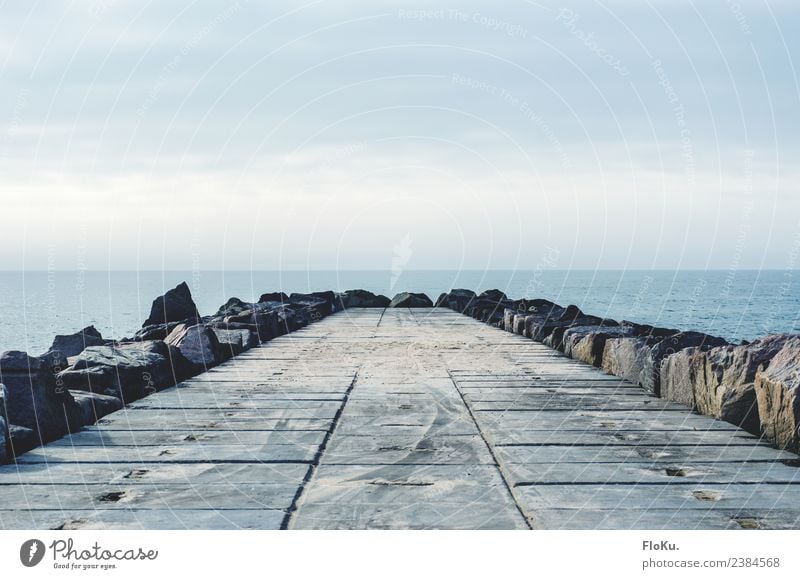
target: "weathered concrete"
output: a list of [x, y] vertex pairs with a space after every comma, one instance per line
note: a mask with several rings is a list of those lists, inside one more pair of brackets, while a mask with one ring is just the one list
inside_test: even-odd
[[136, 402], [85, 429], [20, 457], [17, 464], [0, 467], [0, 528], [243, 528], [247, 529], [452, 528], [458, 529], [595, 528], [800, 528], [800, 471], [796, 455], [774, 449], [736, 426], [692, 413], [676, 403], [650, 397], [633, 384], [561, 355], [544, 346], [445, 309], [350, 309], [250, 350], [204, 374]]

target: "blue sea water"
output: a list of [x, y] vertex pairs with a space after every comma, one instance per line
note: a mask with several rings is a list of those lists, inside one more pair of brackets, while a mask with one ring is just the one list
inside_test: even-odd
[[250, 301], [267, 291], [299, 292], [361, 288], [391, 296], [402, 291], [426, 292], [434, 301], [440, 293], [460, 286], [478, 291], [499, 287], [511, 297], [543, 297], [564, 305], [576, 304], [588, 313], [620, 320], [624, 319], [670, 327], [704, 331], [736, 341], [776, 332], [800, 332], [800, 281], [794, 271], [596, 271], [411, 270], [405, 271], [162, 271], [56, 271], [0, 272], [0, 350], [21, 349], [36, 355], [47, 350], [55, 334], [70, 333], [93, 323], [105, 337], [118, 338], [131, 335], [148, 315], [152, 299], [185, 280], [189, 284], [201, 314], [211, 314], [232, 295]]

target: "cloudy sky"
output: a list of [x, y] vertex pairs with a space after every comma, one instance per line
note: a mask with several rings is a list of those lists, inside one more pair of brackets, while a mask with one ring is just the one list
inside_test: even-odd
[[574, 268], [787, 268], [800, 260], [800, 64], [800, 10], [793, 1], [711, 2], [668, 0], [449, 2], [324, 1], [306, 2], [147, 2], [91, 0], [84, 2], [10, 2], [0, 7], [0, 166], [3, 202], [0, 253], [1, 269], [305, 269], [388, 269], [399, 256], [409, 268]]

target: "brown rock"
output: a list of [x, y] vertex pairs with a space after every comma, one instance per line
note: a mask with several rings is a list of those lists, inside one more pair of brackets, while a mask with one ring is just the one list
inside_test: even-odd
[[761, 426], [765, 435], [776, 443], [778, 447], [800, 453], [800, 382], [800, 336], [793, 336], [772, 359], [768, 367], [756, 374], [755, 387]]

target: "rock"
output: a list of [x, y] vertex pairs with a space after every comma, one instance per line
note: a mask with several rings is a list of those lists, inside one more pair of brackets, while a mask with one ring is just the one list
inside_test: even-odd
[[73, 397], [81, 410], [82, 424], [87, 425], [93, 424], [103, 417], [111, 413], [123, 408], [122, 401], [116, 397], [78, 390], [71, 390], [70, 393]]
[[90, 346], [105, 345], [106, 341], [94, 326], [89, 326], [71, 335], [57, 335], [54, 340], [47, 354], [54, 354], [63, 359], [75, 356], [82, 352], [85, 348]]
[[780, 448], [800, 453], [800, 336], [792, 336], [772, 359], [768, 366], [756, 374], [755, 386], [760, 422], [763, 433]]
[[491, 289], [485, 291], [478, 295], [476, 299], [481, 300], [487, 300], [491, 301], [496, 302], [506, 301], [508, 299], [505, 293], [497, 289]]
[[165, 388], [170, 387], [196, 373], [196, 367], [184, 358], [178, 349], [161, 341], [147, 341], [109, 346], [96, 346], [85, 349], [68, 369], [58, 374], [59, 379], [70, 389], [104, 394], [120, 398], [124, 404], [128, 403]]
[[517, 314], [516, 310], [508, 308], [504, 308], [503, 313], [503, 329], [508, 332], [513, 332], [514, 328], [515, 318]]
[[225, 359], [224, 354], [217, 336], [212, 328], [202, 324], [191, 325], [183, 323], [175, 327], [164, 341], [167, 345], [173, 346], [178, 349], [183, 357], [197, 367], [198, 371], [204, 371], [211, 367], [215, 366]]
[[446, 307], [460, 313], [466, 313], [476, 299], [476, 295], [474, 291], [466, 289], [454, 289], [449, 292], [440, 295], [436, 303], [436, 307]]
[[564, 353], [574, 359], [579, 360], [597, 367], [602, 367], [605, 348], [607, 340], [630, 336], [633, 330], [628, 327], [615, 325], [616, 321], [606, 320], [599, 325], [581, 326], [575, 326], [567, 328], [562, 339], [562, 349]]
[[519, 335], [523, 335], [528, 314], [524, 313], [518, 313], [513, 316], [512, 325], [512, 332]]
[[683, 404], [694, 409], [696, 406], [694, 389], [697, 381], [696, 374], [699, 368], [701, 372], [704, 365], [704, 353], [700, 348], [689, 347], [668, 357], [661, 365], [660, 378], [661, 397], [668, 400]]
[[5, 464], [9, 459], [11, 455], [10, 444], [9, 423], [7, 418], [6, 407], [7, 396], [8, 396], [7, 390], [3, 384], [0, 384], [0, 464]]
[[336, 299], [334, 292], [317, 292], [309, 294], [304, 294], [292, 293], [289, 297], [289, 307], [300, 313], [309, 316], [309, 321], [317, 321], [331, 314], [336, 311], [335, 306]]
[[724, 346], [695, 354], [694, 360], [695, 366], [690, 377], [693, 381], [693, 393], [697, 410], [703, 414], [709, 415], [742, 427], [752, 433], [760, 434], [761, 427], [759, 418], [755, 385], [756, 374], [769, 366], [771, 361], [792, 337], [786, 334], [768, 336], [746, 345], [736, 346]]
[[251, 308], [242, 310], [238, 313], [226, 316], [220, 321], [215, 321], [212, 325], [217, 328], [236, 330], [248, 329], [253, 335], [247, 341], [253, 345], [267, 341], [294, 329], [286, 327], [286, 318], [294, 320], [296, 314], [289, 307], [273, 301], [250, 304]]
[[588, 316], [580, 312], [576, 318], [566, 317], [563, 319], [549, 324], [543, 327], [539, 332], [550, 332], [542, 341], [542, 343], [552, 348], [562, 352], [566, 351], [565, 337], [567, 332], [575, 328], [583, 328], [585, 334], [592, 333], [592, 331], [600, 331], [604, 328], [609, 327], [616, 326], [617, 322], [593, 316]]
[[9, 427], [9, 449], [8, 459], [19, 456], [35, 448], [41, 444], [39, 437], [33, 429], [17, 425], [11, 424]]
[[160, 324], [165, 324], [171, 322], [180, 322], [188, 320], [198, 320], [200, 316], [196, 306], [192, 298], [190, 290], [186, 282], [182, 283], [155, 299], [151, 307], [151, 311], [150, 315], [143, 325], [143, 327]]
[[656, 396], [661, 396], [660, 385], [661, 367], [664, 360], [670, 356], [686, 348], [691, 347], [706, 350], [727, 344], [726, 340], [698, 332], [681, 332], [674, 335], [664, 338], [651, 346], [644, 359], [644, 365], [638, 383], [648, 392]]
[[217, 318], [222, 318], [239, 314], [245, 311], [252, 310], [258, 305], [246, 302], [245, 302], [236, 297], [232, 297], [216, 311], [216, 314], [212, 317]]
[[62, 383], [46, 364], [39, 358], [28, 356], [25, 352], [9, 351], [0, 355], [0, 380], [7, 389], [6, 409], [8, 422], [31, 429], [42, 443], [54, 440], [69, 432], [75, 431], [81, 427], [80, 411], [74, 400]]
[[[727, 344], [724, 339], [697, 332], [684, 332], [670, 333], [674, 330], [637, 325], [624, 322], [626, 326], [634, 327], [638, 336], [607, 340], [601, 367], [608, 373], [618, 376], [641, 386], [652, 395], [661, 396], [661, 384], [662, 366], [667, 358], [688, 348], [696, 348], [699, 352]], [[677, 359], [670, 370], [675, 378], [670, 378], [671, 396], [686, 400], [686, 392], [680, 393], [679, 377], [677, 373], [680, 366], [689, 362]]]
[[423, 293], [402, 292], [394, 296], [389, 305], [389, 307], [396, 308], [400, 307], [407, 308], [426, 308], [433, 307], [433, 303], [427, 295]]
[[632, 338], [613, 338], [606, 341], [603, 357], [602, 368], [606, 373], [620, 377], [635, 384], [639, 384], [645, 364], [645, 359], [650, 355], [651, 346], [660, 339], [654, 338], [630, 337]]
[[163, 341], [176, 326], [182, 322], [170, 322], [166, 323], [149, 325], [145, 326], [133, 335], [135, 336], [129, 340], [122, 340], [123, 342], [132, 341], [153, 341], [158, 340]]
[[249, 329], [225, 329], [217, 327], [211, 327], [212, 330], [216, 336], [223, 354], [223, 358], [228, 358], [233, 357], [253, 347], [259, 343], [258, 335]]
[[289, 297], [285, 293], [281, 292], [273, 292], [271, 293], [265, 293], [261, 295], [258, 301], [260, 303], [270, 302], [287, 303], [289, 302]]
[[[518, 303], [510, 300], [505, 299], [501, 301], [497, 301], [485, 297], [483, 298], [476, 298], [471, 304], [465, 313], [470, 316], [483, 322], [497, 327], [504, 328], [505, 324], [504, 318], [506, 308], [516, 312]], [[495, 296], [501, 294], [491, 294]], [[493, 292], [497, 290], [490, 290]]]
[[383, 295], [377, 295], [371, 292], [361, 289], [349, 290], [336, 294], [336, 299], [337, 309], [340, 310], [351, 308], [384, 308], [389, 306], [391, 300], [387, 297]]

